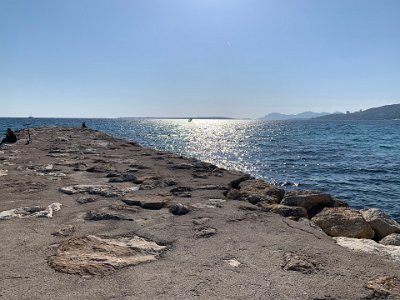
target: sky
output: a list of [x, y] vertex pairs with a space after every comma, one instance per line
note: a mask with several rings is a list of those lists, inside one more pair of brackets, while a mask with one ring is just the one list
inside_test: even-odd
[[400, 102], [400, 1], [395, 0], [142, 0], [0, 0], [0, 116], [71, 117], [137, 117], [156, 116], [173, 117], [218, 116], [256, 118], [272, 112], [297, 113], [310, 110], [318, 112], [351, 111]]

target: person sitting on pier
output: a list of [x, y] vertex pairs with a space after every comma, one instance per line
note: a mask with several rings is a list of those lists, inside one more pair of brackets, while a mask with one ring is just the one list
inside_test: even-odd
[[17, 140], [17, 138], [14, 132], [9, 128], [8, 128], [6, 132], [6, 137], [1, 141], [0, 145], [6, 143], [15, 143]]

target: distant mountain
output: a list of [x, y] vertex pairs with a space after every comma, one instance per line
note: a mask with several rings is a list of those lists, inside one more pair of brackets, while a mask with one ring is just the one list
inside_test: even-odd
[[354, 113], [347, 112], [346, 114], [342, 113], [336, 113], [315, 118], [321, 120], [389, 120], [400, 119], [400, 104], [391, 104], [393, 105], [388, 105], [380, 107], [372, 108], [368, 109], [364, 111], [352, 112]]
[[261, 118], [261, 119], [268, 120], [291, 120], [300, 119], [304, 120], [322, 116], [329, 115], [330, 113], [323, 112], [321, 113], [317, 113], [309, 111], [305, 112], [304, 112], [297, 114], [290, 114], [290, 115], [278, 113], [271, 113]]

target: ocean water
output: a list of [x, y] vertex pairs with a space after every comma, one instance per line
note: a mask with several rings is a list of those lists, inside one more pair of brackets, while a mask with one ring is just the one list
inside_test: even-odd
[[378, 207], [383, 209], [400, 222], [400, 121], [267, 121], [233, 120], [186, 120], [112, 119], [46, 119], [38, 118], [30, 119], [0, 118], [0, 130], [4, 131], [8, 127], [15, 129], [30, 127], [55, 126], [80, 126], [83, 121], [91, 128], [106, 132], [114, 136], [133, 140], [145, 146], [169, 151], [210, 162], [225, 168], [240, 170], [286, 188], [317, 189], [331, 194], [338, 198], [346, 201], [354, 208]]

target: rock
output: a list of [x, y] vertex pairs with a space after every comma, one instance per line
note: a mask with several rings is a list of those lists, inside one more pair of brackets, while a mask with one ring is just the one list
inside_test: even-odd
[[152, 179], [143, 179], [143, 181], [139, 189], [142, 190], [150, 190], [158, 188], [163, 188], [173, 186], [177, 184], [173, 179], [162, 179], [154, 178], [156, 179], [150, 178]]
[[374, 299], [400, 299], [400, 281], [398, 277], [394, 276], [382, 276], [377, 278], [369, 280], [367, 284], [367, 288], [372, 290], [374, 291], [373, 298]]
[[320, 193], [316, 191], [296, 191], [296, 193], [292, 192], [287, 194], [281, 202], [280, 204], [291, 206], [304, 207], [307, 211], [311, 218], [312, 217], [321, 211], [324, 207], [331, 207], [335, 205], [335, 203], [339, 204], [339, 202], [335, 202], [331, 195], [327, 194]]
[[109, 182], [131, 182], [137, 184], [143, 183], [142, 182], [142, 181], [138, 179], [135, 175], [129, 174], [123, 174], [123, 175], [116, 177], [111, 177], [109, 180]]
[[65, 226], [64, 226], [57, 231], [52, 233], [52, 235], [57, 236], [69, 236], [75, 232], [76, 230], [75, 226], [71, 225], [67, 225]]
[[334, 198], [333, 199], [333, 204], [332, 202], [331, 206], [327, 206], [330, 207], [349, 207], [349, 204], [347, 202]]
[[[239, 186], [239, 191], [241, 195], [239, 200], [246, 200], [253, 199], [253, 202], [267, 201], [271, 203], [279, 203], [283, 198], [285, 194], [285, 190], [275, 186], [267, 183], [261, 180], [248, 180], [243, 182]], [[259, 201], [255, 201], [254, 198], [255, 197], [259, 198]]]
[[309, 274], [315, 272], [317, 269], [317, 264], [305, 255], [292, 253], [285, 253], [283, 260], [282, 268], [285, 270], [289, 271], [293, 271], [300, 272], [304, 274]]
[[344, 207], [336, 207], [332, 208], [325, 208], [318, 214], [311, 219], [315, 223], [327, 234], [334, 237], [338, 237], [367, 238], [374, 238], [374, 232], [370, 225], [365, 221], [360, 212], [350, 208]]
[[114, 188], [110, 186], [106, 185], [76, 185], [74, 186], [63, 187], [58, 190], [64, 193], [70, 195], [77, 193], [87, 193], [95, 195], [100, 195], [106, 197], [115, 197], [119, 196], [124, 193], [122, 190], [117, 190]]
[[109, 220], [122, 220], [133, 221], [133, 218], [124, 216], [119, 214], [112, 213], [104, 211], [92, 211], [92, 210], [87, 212], [86, 217], [85, 219], [88, 220], [92, 221]]
[[170, 213], [172, 213], [174, 215], [184, 215], [190, 212], [190, 209], [186, 206], [180, 203], [176, 203], [178, 204], [171, 205], [169, 208]]
[[239, 191], [240, 190], [234, 189], [236, 188], [231, 188], [226, 195], [227, 198], [230, 199], [235, 200], [239, 199], [241, 195]]
[[198, 218], [192, 219], [193, 224], [196, 225], [202, 225], [208, 222], [209, 220], [210, 222], [210, 218], [204, 217], [200, 217]]
[[0, 169], [0, 177], [5, 176], [9, 175], [8, 174], [8, 170], [4, 169]]
[[195, 189], [202, 190], [228, 190], [229, 188], [225, 186], [217, 185], [203, 185], [205, 186], [200, 186]]
[[0, 220], [6, 220], [14, 218], [24, 218], [33, 217], [42, 218], [40, 217], [47, 218], [52, 218], [54, 213], [55, 212], [60, 210], [62, 205], [62, 204], [56, 202], [51, 204], [46, 208], [38, 207], [40, 206], [26, 207], [18, 208], [0, 212]]
[[191, 194], [188, 192], [192, 191], [192, 188], [188, 187], [177, 187], [170, 190], [170, 192], [174, 195], [180, 197], [191, 197]]
[[258, 205], [263, 211], [276, 213], [282, 216], [287, 217], [304, 218], [308, 218], [307, 211], [306, 209], [302, 207], [288, 206], [280, 204], [279, 204], [262, 203]]
[[217, 232], [218, 231], [214, 228], [210, 228], [212, 227], [208, 228], [204, 228], [199, 230], [195, 235], [196, 238], [208, 238], [216, 234]]
[[170, 167], [172, 169], [182, 170], [185, 169], [192, 169], [193, 167], [193, 165], [192, 164], [184, 163], [180, 163], [182, 164], [177, 164]]
[[400, 233], [400, 224], [393, 220], [391, 217], [381, 210], [376, 208], [372, 208], [368, 209], [360, 210], [363, 217], [369, 224], [375, 232], [376, 236], [374, 237], [379, 240], [390, 234], [395, 233]]
[[400, 234], [396, 233], [392, 233], [383, 238], [379, 243], [383, 245], [387, 245], [400, 246]]
[[93, 202], [97, 201], [97, 199], [93, 197], [89, 197], [91, 196], [87, 197], [80, 197], [75, 201], [78, 202], [80, 204], [92, 203]]
[[227, 201], [223, 199], [210, 199], [206, 201], [206, 204], [211, 205], [215, 207], [219, 207], [219, 208], [223, 206], [221, 205]]
[[116, 238], [102, 238], [95, 236], [87, 236], [83, 237], [78, 237], [70, 238], [59, 246], [56, 255], [49, 257], [48, 262], [51, 267], [57, 271], [70, 274], [85, 275], [108, 275], [116, 271], [125, 267], [136, 265], [141, 263], [155, 261], [166, 248], [166, 246], [162, 246], [152, 241], [149, 241], [137, 236], [130, 238], [126, 237]]
[[230, 187], [236, 189], [239, 187], [239, 184], [245, 181], [254, 178], [248, 174], [246, 174], [236, 179], [231, 181], [229, 184]]
[[171, 198], [167, 198], [158, 196], [153, 196], [149, 195], [151, 196], [142, 196], [137, 198], [131, 199], [122, 199], [121, 201], [128, 205], [133, 206], [139, 206], [145, 209], [155, 210], [159, 210], [165, 206]]
[[102, 164], [104, 165], [96, 165], [91, 167], [85, 170], [88, 172], [95, 173], [104, 173], [115, 172], [115, 168], [110, 165], [106, 164]]
[[226, 259], [228, 260], [224, 260], [227, 264], [233, 267], [238, 267], [242, 264], [240, 262], [235, 259]]
[[357, 251], [373, 254], [386, 257], [393, 260], [400, 262], [400, 247], [396, 246], [386, 245], [382, 245], [373, 240], [369, 239], [345, 238], [347, 237], [336, 237], [334, 238], [338, 245], [347, 248]]

